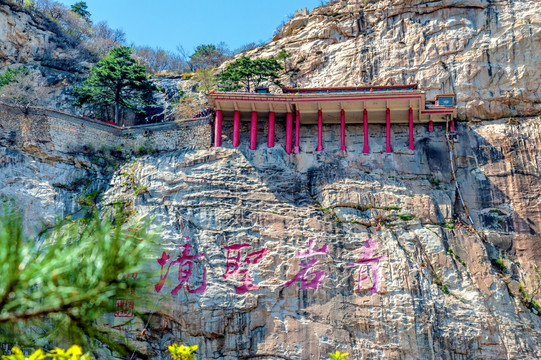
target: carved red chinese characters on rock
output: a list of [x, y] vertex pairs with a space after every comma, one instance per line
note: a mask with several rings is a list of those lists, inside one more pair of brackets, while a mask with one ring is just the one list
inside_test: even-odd
[[179, 265], [178, 278], [178, 284], [171, 292], [172, 295], [176, 295], [181, 288], [186, 284], [186, 290], [190, 293], [202, 293], [207, 289], [206, 272], [206, 268], [203, 269], [202, 283], [199, 287], [192, 289], [189, 282], [192, 274], [194, 264], [193, 260], [201, 258], [205, 256], [204, 253], [196, 255], [190, 255], [191, 247], [190, 243], [178, 246], [182, 249], [181, 256], [170, 263], [164, 275], [164, 268], [171, 257], [165, 252], [163, 252], [162, 257], [156, 261], [161, 265], [160, 281], [155, 286], [156, 292], [160, 292], [169, 274], [171, 266], [178, 264]]
[[[243, 285], [235, 288], [237, 294], [242, 294], [250, 291], [259, 289], [259, 286], [252, 283], [253, 278], [250, 275], [251, 266], [259, 263], [268, 252], [267, 248], [247, 254], [241, 263], [242, 253], [242, 249], [250, 247], [251, 244], [243, 243], [241, 244], [235, 244], [223, 247], [227, 250], [227, 255], [226, 270], [223, 276], [226, 280], [232, 276], [236, 276], [240, 275], [243, 276], [242, 281]], [[244, 263], [244, 267], [242, 270], [243, 265]]]
[[[288, 287], [297, 281], [301, 281], [301, 289], [318, 289], [321, 283], [326, 275], [324, 271], [320, 270], [316, 270], [309, 273], [309, 271], [321, 260], [319, 259], [315, 258], [307, 262], [300, 264], [301, 270], [289, 281], [283, 284], [282, 287]], [[295, 257], [301, 259], [312, 257], [316, 255], [324, 255], [328, 253], [328, 245], [323, 245], [319, 250], [315, 250], [316, 243], [314, 239], [310, 239], [308, 249], [303, 251], [303, 250], [298, 251]]]
[[379, 292], [380, 288], [380, 284], [378, 270], [378, 265], [379, 261], [388, 258], [385, 256], [375, 256], [376, 249], [378, 248], [378, 244], [372, 239], [368, 238], [363, 246], [359, 255], [360, 260], [355, 263], [348, 264], [348, 267], [360, 266], [358, 277], [358, 285], [357, 290], [362, 291], [362, 284], [371, 280], [372, 286], [368, 289], [371, 293], [373, 295]]

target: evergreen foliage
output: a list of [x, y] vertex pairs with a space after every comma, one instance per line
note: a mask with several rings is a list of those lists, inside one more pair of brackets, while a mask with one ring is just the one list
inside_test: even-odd
[[[38, 237], [30, 239], [24, 234], [20, 215], [6, 206], [0, 219], [0, 343], [29, 347], [52, 342], [67, 341], [88, 344], [96, 339], [119, 354], [125, 355], [132, 351], [132, 346], [126, 345], [126, 340], [97, 325], [96, 320], [105, 313], [114, 311], [115, 300], [119, 298], [129, 298], [132, 289], [146, 286], [147, 275], [141, 273], [152, 237], [147, 231], [147, 225], [122, 226], [123, 220], [121, 208], [117, 208], [115, 219], [105, 216], [102, 220], [95, 209], [86, 217], [76, 220], [65, 219], [43, 240]], [[124, 276], [136, 272], [140, 273], [135, 279]], [[138, 303], [142, 303], [144, 299], [138, 299]]]
[[115, 123], [119, 124], [121, 108], [126, 108], [136, 112], [143, 112], [143, 107], [156, 103], [153, 96], [157, 88], [148, 78], [145, 67], [137, 64], [137, 61], [132, 57], [133, 49], [123, 46], [113, 48], [106, 57], [100, 60], [97, 65], [91, 69], [91, 73], [89, 78], [85, 80], [82, 87], [75, 88], [73, 91], [77, 99], [75, 106], [81, 106], [84, 104], [92, 104], [98, 106], [114, 106]]
[[282, 62], [286, 73], [289, 71], [288, 60], [292, 55], [293, 54], [289, 53], [286, 49], [281, 49], [281, 50], [276, 57], [277, 60]]
[[88, 10], [87, 11], [88, 7], [85, 1], [81, 1], [77, 2], [71, 6], [71, 11], [88, 21], [90, 21], [90, 18], [91, 14]]
[[248, 57], [242, 57], [237, 60], [227, 65], [226, 70], [220, 74], [219, 78], [222, 90], [231, 91], [244, 88], [248, 92], [265, 82], [270, 82], [278, 85], [279, 71], [283, 69], [282, 65], [275, 58], [265, 59], [257, 59], [253, 60]]

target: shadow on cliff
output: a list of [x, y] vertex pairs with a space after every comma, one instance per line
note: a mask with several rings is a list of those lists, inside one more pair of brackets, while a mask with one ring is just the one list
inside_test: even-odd
[[[537, 234], [532, 221], [519, 216], [516, 210], [510, 207], [512, 200], [508, 193], [513, 189], [506, 189], [490, 180], [481, 169], [486, 166], [495, 167], [508, 160], [503, 152], [492, 145], [490, 141], [482, 136], [470, 126], [460, 125], [458, 129], [458, 142], [455, 146], [457, 173], [466, 204], [471, 208], [478, 211], [478, 222], [482, 227], [501, 232], [515, 232], [520, 234], [533, 235]], [[515, 177], [518, 171], [512, 165], [508, 172], [498, 173], [497, 177]], [[514, 141], [511, 146], [515, 151], [519, 145]], [[502, 211], [501, 207], [508, 207], [511, 211]], [[513, 149], [509, 149], [510, 153]]]
[[[294, 207], [318, 207], [317, 197], [325, 186], [353, 181], [370, 181], [390, 185], [399, 185], [407, 187], [410, 194], [430, 196], [430, 192], [411, 185], [408, 180], [426, 180], [432, 184], [432, 188], [440, 189], [439, 180], [435, 178], [441, 178], [441, 188], [453, 189], [455, 185], [452, 176], [448, 148], [442, 126], [433, 133], [424, 132], [416, 135], [414, 153], [404, 153], [397, 144], [398, 151], [390, 155], [380, 152], [373, 152], [369, 156], [345, 154], [336, 149], [329, 148], [320, 153], [309, 151], [305, 154], [286, 154], [283, 144], [277, 141], [275, 149], [267, 149], [265, 144], [260, 143], [256, 151], [250, 150], [248, 145], [249, 141], [247, 133], [241, 134], [241, 145], [239, 149], [250, 163], [269, 190], [280, 200]], [[521, 217], [514, 211], [507, 214], [497, 209], [499, 205], [511, 203], [505, 188], [501, 189], [487, 178], [480, 170], [483, 166], [506, 161], [503, 153], [469, 126], [458, 123], [455, 138], [454, 153], [457, 175], [465, 203], [474, 214], [473, 220], [477, 226], [500, 232], [517, 232], [530, 235], [537, 234], [530, 221]], [[467, 220], [458, 193], [454, 190], [453, 207], [453, 217]]]

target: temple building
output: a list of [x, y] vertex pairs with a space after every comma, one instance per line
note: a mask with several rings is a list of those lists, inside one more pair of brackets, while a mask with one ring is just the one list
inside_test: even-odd
[[208, 95], [209, 104], [215, 112], [214, 131], [215, 146], [220, 148], [222, 140], [222, 123], [233, 121], [232, 143], [235, 148], [239, 146], [241, 121], [250, 122], [250, 149], [255, 149], [257, 145], [257, 124], [261, 121], [268, 121], [267, 147], [275, 147], [275, 122], [285, 121], [285, 151], [299, 153], [299, 135], [302, 131], [302, 125], [318, 125], [317, 151], [322, 151], [325, 145], [323, 141], [323, 124], [340, 124], [340, 150], [345, 151], [347, 142], [345, 129], [348, 124], [363, 124], [364, 134], [363, 153], [370, 153], [368, 130], [368, 124], [386, 124], [386, 152], [392, 152], [391, 133], [393, 124], [404, 123], [409, 124], [409, 148], [414, 151], [414, 125], [425, 125], [432, 132], [434, 122], [446, 123], [448, 131], [454, 131], [454, 121], [457, 111], [453, 94], [440, 94], [433, 100], [427, 100], [425, 92], [418, 89], [417, 84], [399, 86], [346, 87], [340, 88], [282, 88], [282, 94], [271, 94], [263, 89], [254, 93], [238, 92], [213, 92]]

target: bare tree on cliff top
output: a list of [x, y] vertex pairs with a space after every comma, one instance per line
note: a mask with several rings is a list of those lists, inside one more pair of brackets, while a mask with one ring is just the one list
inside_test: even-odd
[[206, 69], [215, 67], [221, 64], [232, 54], [225, 43], [219, 43], [218, 45], [210, 44], [202, 44], [196, 47], [195, 51], [190, 57], [189, 64], [193, 71], [202, 68]]
[[24, 114], [28, 114], [30, 107], [33, 106], [38, 105], [43, 98], [47, 96], [48, 90], [40, 84], [38, 76], [27, 71], [18, 71], [6, 85], [0, 88], [0, 101], [18, 107]]
[[136, 112], [142, 112], [144, 107], [155, 103], [153, 95], [158, 88], [149, 80], [144, 66], [138, 65], [136, 60], [132, 57], [133, 49], [126, 47], [117, 47], [112, 49], [106, 57], [99, 61], [97, 66], [92, 68], [90, 77], [84, 81], [83, 86], [75, 88], [73, 92], [77, 99], [75, 106], [81, 106], [86, 103], [102, 106], [114, 106], [115, 123], [119, 124], [121, 108], [126, 108]]

